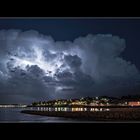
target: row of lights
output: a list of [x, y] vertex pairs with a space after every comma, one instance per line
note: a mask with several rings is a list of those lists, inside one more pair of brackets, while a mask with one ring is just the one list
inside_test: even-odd
[[86, 108], [65, 108], [67, 107], [61, 108], [63, 107], [54, 108], [48, 107], [50, 108], [46, 108], [40, 107], [42, 108], [38, 107], [37, 110], [40, 111], [73, 111], [71, 112], [80, 111], [109, 111], [109, 109], [104, 109], [104, 110], [101, 108], [97, 109], [99, 108], [90, 108], [89, 110]]

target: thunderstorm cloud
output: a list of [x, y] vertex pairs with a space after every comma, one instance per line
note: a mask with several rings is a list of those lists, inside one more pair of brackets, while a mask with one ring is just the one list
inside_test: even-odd
[[130, 62], [125, 60], [121, 57], [121, 53], [125, 50], [125, 40], [117, 36], [113, 36], [110, 34], [102, 34], [92, 35], [90, 34], [84, 37], [77, 38], [73, 41], [55, 41], [52, 37], [41, 34], [36, 31], [32, 30], [23, 32], [20, 30], [1, 30], [0, 33], [0, 102], [3, 103], [12, 102], [10, 103], [30, 102], [34, 101], [51, 99], [62, 98], [75, 98], [85, 96], [107, 95], [114, 96], [139, 93], [140, 91], [140, 75], [139, 71], [134, 64]]

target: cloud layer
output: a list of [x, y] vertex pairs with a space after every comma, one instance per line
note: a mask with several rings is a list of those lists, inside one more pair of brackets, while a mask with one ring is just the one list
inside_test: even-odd
[[51, 37], [40, 34], [36, 31], [32, 30], [24, 32], [17, 30], [1, 30], [0, 33], [0, 96], [0, 102], [31, 102], [37, 100], [42, 100], [58, 98], [73, 98], [85, 96], [108, 95], [114, 96], [118, 95], [127, 94], [133, 94], [140, 93], [140, 74], [138, 70], [134, 64], [125, 60], [121, 57], [121, 53], [125, 50], [125, 40], [117, 36], [113, 36], [109, 34], [105, 35], [103, 34], [91, 35], [91, 34], [84, 37], [80, 37], [74, 40], [73, 42], [69, 41], [56, 41]]

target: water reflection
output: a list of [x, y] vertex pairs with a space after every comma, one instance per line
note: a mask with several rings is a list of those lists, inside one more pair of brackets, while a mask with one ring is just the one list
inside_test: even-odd
[[[26, 122], [24, 123], [31, 122], [39, 123], [42, 122], [56, 123], [59, 122], [57, 123], [64, 122], [77, 122], [78, 120], [69, 119], [69, 118], [53, 117], [45, 116], [33, 115], [21, 113], [22, 109], [23, 111], [23, 108], [0, 108], [0, 123], [1, 123], [5, 122], [3, 123], [15, 122], [13, 123], [21, 122], [19, 123], [24, 122], [22, 123]], [[36, 109], [37, 111], [37, 108], [31, 107], [33, 108], [28, 107], [26, 108], [24, 108], [24, 111], [25, 109], [29, 110], [33, 110]], [[42, 107], [42, 112], [43, 110], [43, 109]], [[44, 109], [48, 109], [46, 108], [44, 108]]]
[[99, 112], [104, 111], [110, 111], [110, 109], [108, 108], [81, 108], [71, 107], [73, 108], [67, 107], [38, 107], [36, 108], [31, 108], [31, 110], [45, 111], [66, 111], [66, 112], [70, 111], [74, 112], [79, 111], [90, 111], [94, 112], [101, 111]]

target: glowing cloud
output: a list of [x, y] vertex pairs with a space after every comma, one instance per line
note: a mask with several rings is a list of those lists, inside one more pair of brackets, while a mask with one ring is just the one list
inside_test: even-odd
[[[57, 69], [59, 69], [63, 63], [61, 58], [59, 57], [57, 57], [53, 59], [50, 61], [46, 61], [44, 56], [43, 55], [42, 51], [43, 51], [41, 47], [40, 48], [36, 46], [31, 47], [33, 48], [35, 55], [32, 55], [32, 57], [23, 57], [21, 58], [17, 56], [10, 56], [10, 60], [14, 60], [13, 68], [14, 67], [19, 67], [24, 70], [26, 70], [27, 66], [37, 65], [39, 67], [44, 71], [47, 76], [54, 76], [55, 72], [56, 74]], [[55, 54], [55, 52], [54, 51], [50, 51], [51, 54]]]
[[50, 37], [40, 34], [36, 31], [30, 31], [22, 32], [18, 30], [4, 30], [0, 32], [0, 41], [0, 101], [11, 101], [11, 97], [16, 100], [16, 97], [21, 97], [21, 100], [28, 99], [32, 100], [32, 101], [49, 98], [63, 98], [100, 95], [108, 94], [111, 95], [115, 95], [132, 93], [136, 93], [140, 92], [140, 75], [139, 71], [134, 64], [132, 64], [120, 57], [122, 52], [125, 50], [125, 40], [117, 36], [107, 35], [88, 35], [84, 37], [80, 37], [76, 39], [72, 42], [68, 41], [61, 41], [56, 42]]

